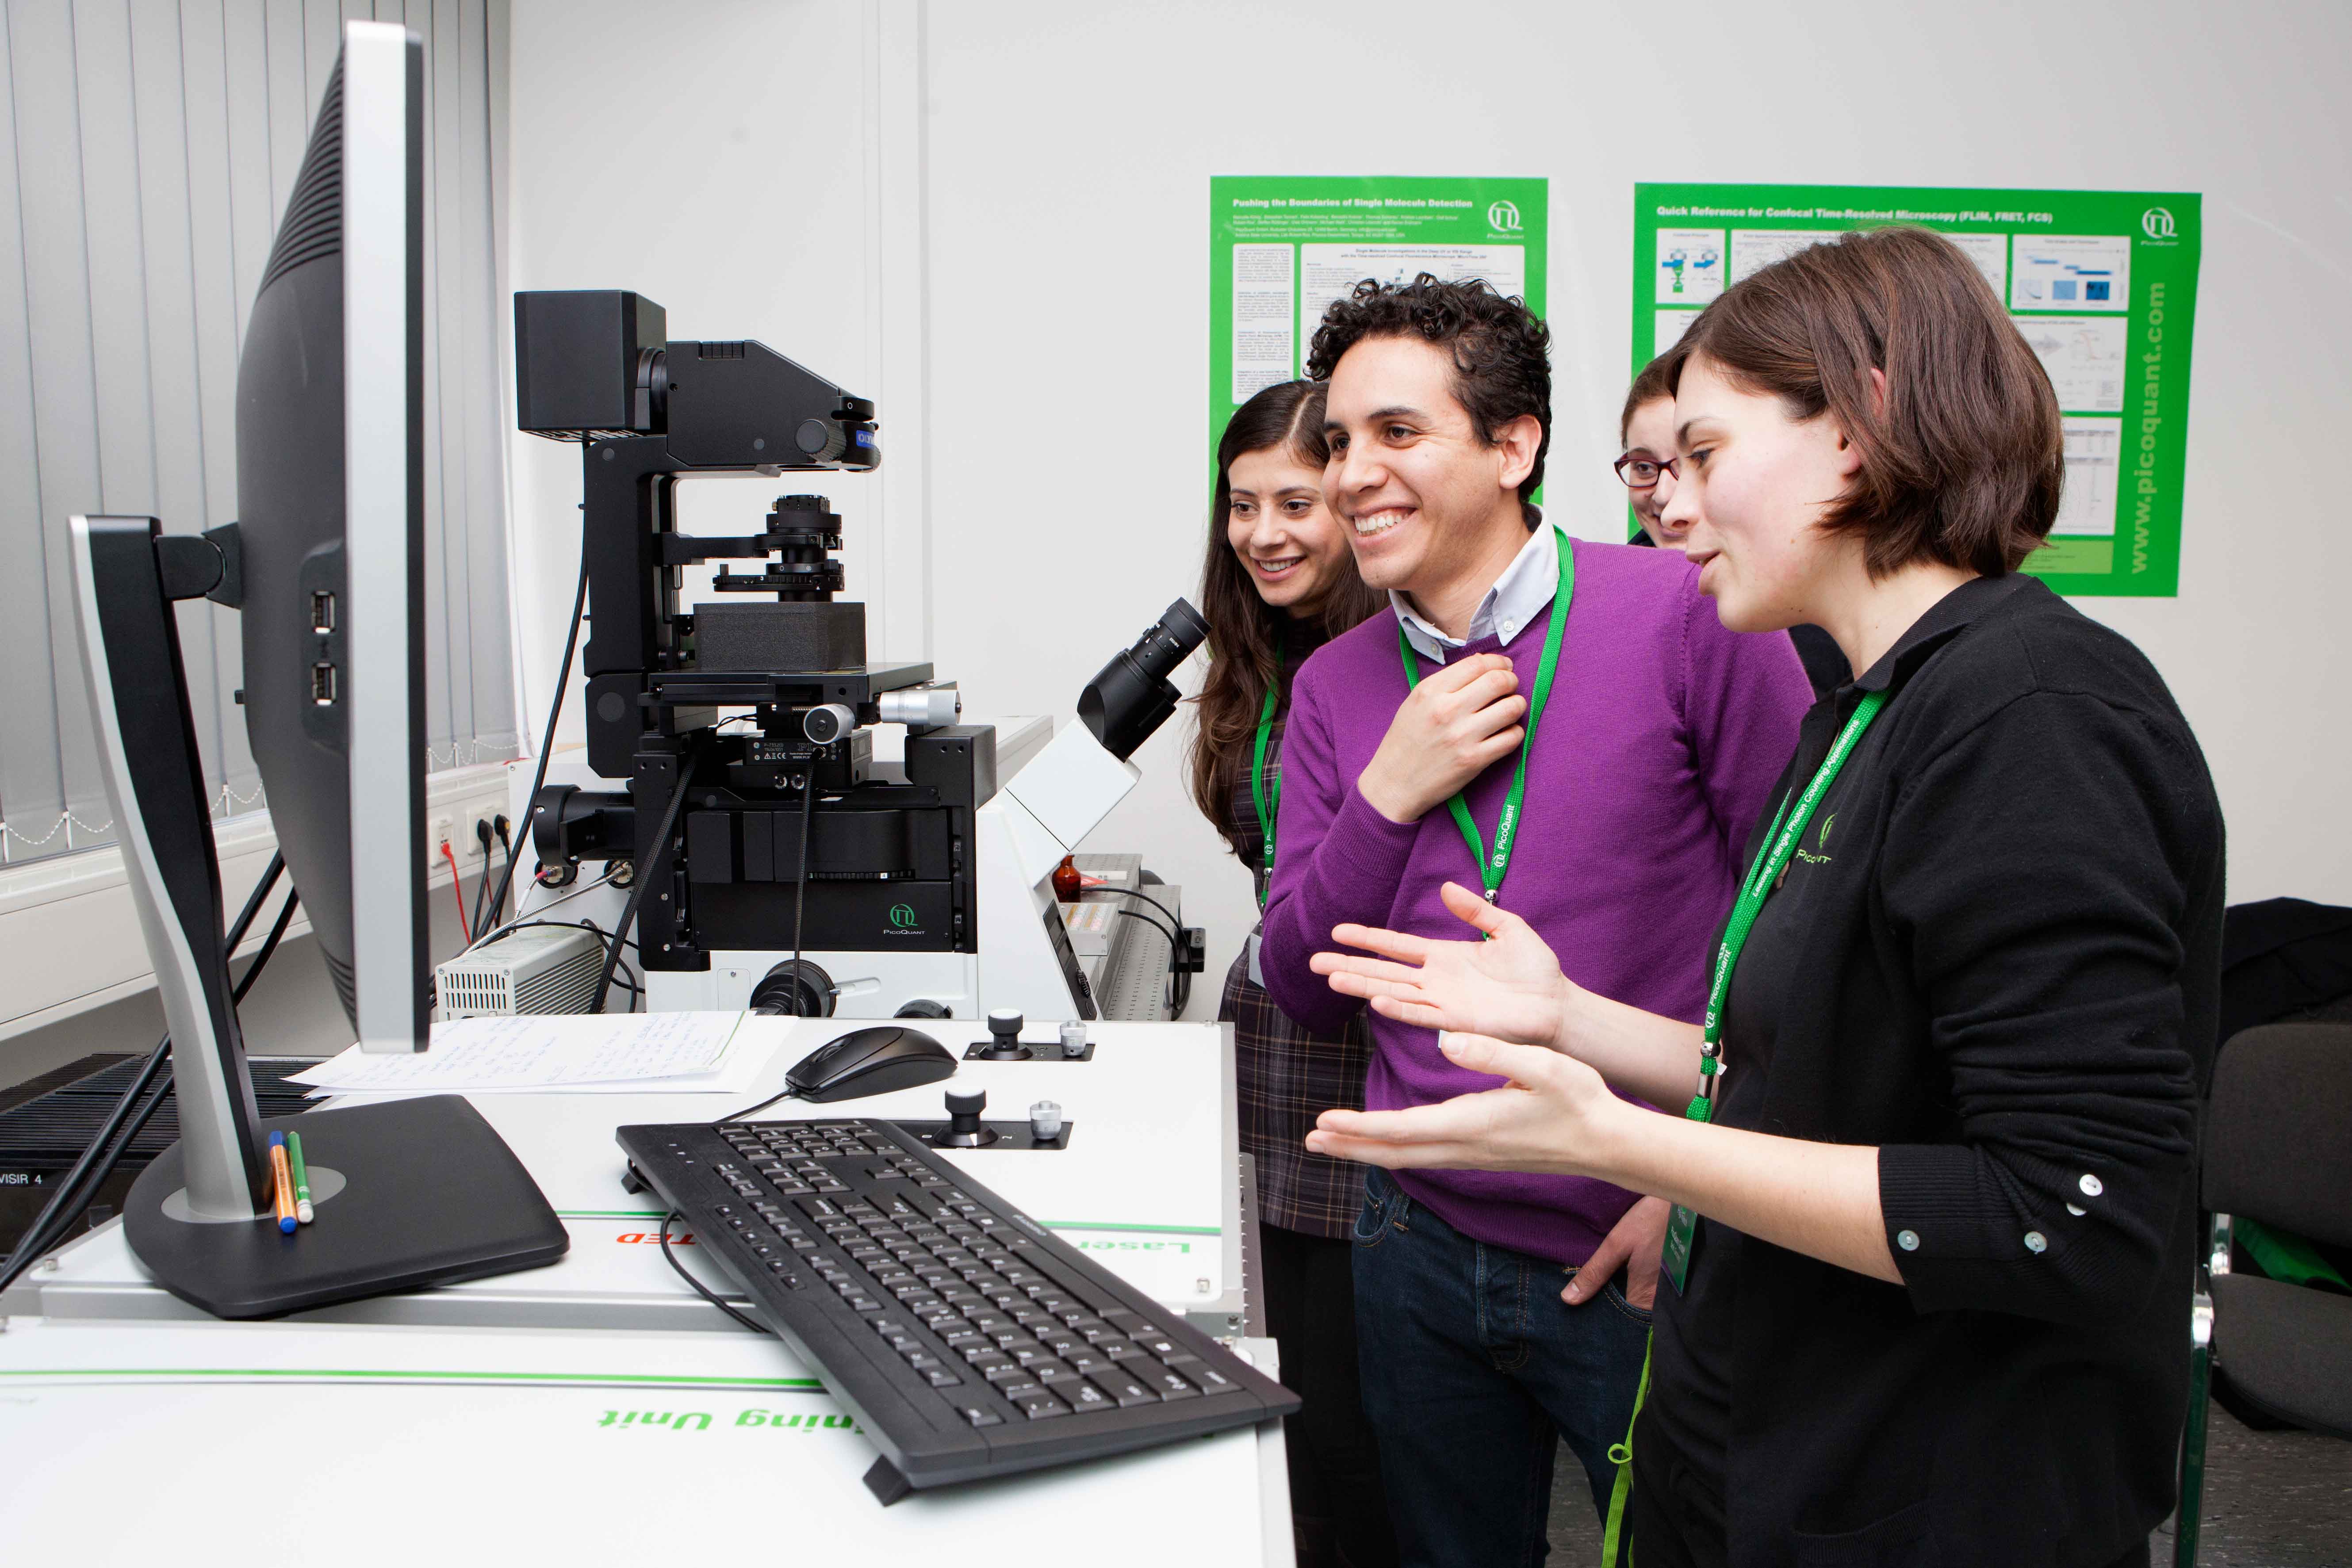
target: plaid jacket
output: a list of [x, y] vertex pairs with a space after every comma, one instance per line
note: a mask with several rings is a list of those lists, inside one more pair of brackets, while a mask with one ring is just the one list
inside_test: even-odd
[[[1249, 980], [1246, 948], [1228, 971], [1219, 1018], [1235, 1026], [1241, 1146], [1255, 1158], [1261, 1221], [1283, 1228], [1330, 1239], [1346, 1239], [1363, 1200], [1363, 1167], [1306, 1151], [1302, 1142], [1322, 1110], [1333, 1107], [1361, 1109], [1371, 1047], [1364, 1016], [1360, 1009], [1337, 1036], [1312, 1034], [1289, 1019], [1265, 989]], [[1225, 820], [1219, 824], [1261, 883], [1264, 842], [1244, 765], [1226, 798]], [[1297, 663], [1295, 655], [1284, 664], [1285, 695], [1269, 740], [1266, 768], [1269, 795], [1279, 775], [1279, 749], [1288, 713], [1286, 686]]]

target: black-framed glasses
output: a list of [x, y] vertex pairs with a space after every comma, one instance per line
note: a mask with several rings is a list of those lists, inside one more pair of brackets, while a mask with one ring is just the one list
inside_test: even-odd
[[1623, 455], [1612, 465], [1616, 475], [1628, 488], [1639, 490], [1653, 488], [1662, 475], [1679, 477], [1679, 458], [1659, 459], [1643, 453]]

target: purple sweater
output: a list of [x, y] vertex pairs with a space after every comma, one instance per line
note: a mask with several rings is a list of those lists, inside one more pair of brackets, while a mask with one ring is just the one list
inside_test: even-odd
[[[1786, 636], [1728, 633], [1680, 554], [1576, 540], [1574, 592], [1557, 675], [1529, 762], [1523, 821], [1499, 903], [1533, 925], [1573, 979], [1603, 996], [1691, 1022], [1704, 1012], [1708, 941], [1735, 898], [1738, 856], [1813, 698], [1801, 662]], [[1475, 863], [1449, 811], [1440, 806], [1412, 826], [1390, 823], [1354, 788], [1407, 694], [1393, 614], [1379, 614], [1316, 652], [1297, 674], [1284, 749], [1277, 860], [1264, 922], [1262, 965], [1268, 991], [1307, 1030], [1335, 1033], [1360, 1002], [1332, 991], [1307, 964], [1343, 921], [1457, 940], [1472, 935], [1439, 901], [1443, 881], [1480, 887]], [[1630, 1193], [1591, 1178], [1454, 1170], [1397, 1173], [1402, 1189], [1467, 1237], [1579, 1266], [1633, 1201]], [[1437, 1050], [1433, 1032], [1373, 1015], [1368, 1107], [1407, 1108], [1494, 1086], [1498, 1080], [1453, 1066]], [[1515, 766], [1508, 758], [1487, 768], [1465, 793], [1475, 821], [1490, 841]], [[1507, 646], [1523, 694], [1531, 694], [1544, 638], [1539, 616]], [[1498, 651], [1489, 635], [1454, 656]]]

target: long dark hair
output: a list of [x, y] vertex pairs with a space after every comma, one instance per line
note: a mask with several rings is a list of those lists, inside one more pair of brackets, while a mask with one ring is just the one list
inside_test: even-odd
[[[1212, 657], [1200, 695], [1191, 768], [1191, 789], [1202, 812], [1223, 831], [1227, 800], [1248, 757], [1265, 693], [1278, 682], [1289, 614], [1265, 601], [1228, 540], [1232, 464], [1247, 453], [1286, 446], [1305, 465], [1320, 470], [1329, 458], [1323, 433], [1324, 386], [1319, 382], [1297, 381], [1265, 387], [1236, 410], [1220, 440], [1202, 591]], [[1318, 617], [1327, 637], [1353, 628], [1386, 604], [1385, 597], [1361, 583], [1350, 557], [1325, 600]]]

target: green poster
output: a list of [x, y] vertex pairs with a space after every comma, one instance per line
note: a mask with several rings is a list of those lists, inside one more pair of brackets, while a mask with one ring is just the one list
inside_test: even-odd
[[1210, 439], [1212, 450], [1234, 410], [1260, 389], [1301, 376], [1315, 329], [1328, 306], [1366, 277], [1401, 283], [1424, 271], [1444, 280], [1482, 277], [1504, 295], [1521, 297], [1538, 316], [1545, 310], [1547, 183], [1543, 179], [1216, 176], [1212, 179]]
[[1727, 287], [1785, 256], [1847, 230], [1899, 224], [1926, 227], [1951, 238], [1979, 268], [2046, 368], [2063, 409], [2066, 467], [2063, 499], [2048, 547], [2025, 565], [2063, 594], [2171, 596], [2178, 592], [2183, 457], [2200, 230], [2199, 193], [1725, 184], [1636, 184], [1632, 362], [1636, 373]]

